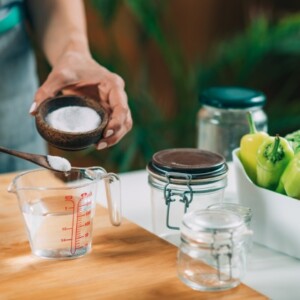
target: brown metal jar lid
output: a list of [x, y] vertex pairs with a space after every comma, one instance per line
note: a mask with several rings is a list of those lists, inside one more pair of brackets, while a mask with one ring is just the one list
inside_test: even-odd
[[192, 179], [206, 179], [216, 177], [223, 175], [227, 173], [228, 169], [226, 162], [223, 156], [213, 152], [199, 149], [191, 148], [175, 148], [173, 149], [168, 149], [160, 151], [154, 154], [151, 161], [148, 165], [148, 171], [153, 174], [162, 176], [166, 176], [168, 173], [173, 172], [186, 174], [190, 174]]

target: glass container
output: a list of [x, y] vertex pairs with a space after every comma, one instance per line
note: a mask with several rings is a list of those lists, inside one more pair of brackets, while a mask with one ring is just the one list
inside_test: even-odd
[[227, 184], [227, 174], [228, 168], [224, 159], [221, 155], [208, 151], [190, 148], [180, 148], [176, 149], [168, 149], [160, 151], [154, 154], [151, 161], [147, 166], [148, 174], [148, 181], [151, 188], [152, 224], [154, 233], [174, 244], [179, 246], [180, 240], [180, 225], [184, 214], [190, 211], [198, 209], [203, 209], [212, 204], [222, 202], [224, 195], [224, 190]]
[[36, 256], [49, 259], [72, 259], [84, 256], [91, 251], [92, 247], [93, 223], [95, 212], [96, 204], [100, 197], [105, 197], [107, 201], [108, 211], [111, 222], [114, 226], [119, 226], [121, 222], [121, 203], [119, 177], [113, 173], [108, 173], [101, 167], [91, 167], [89, 168], [73, 168], [67, 172], [58, 172], [45, 169], [39, 169], [27, 171], [17, 175], [8, 187], [8, 191], [16, 194], [27, 232], [32, 252]]
[[188, 213], [184, 216], [181, 228], [181, 243], [178, 251], [177, 262], [177, 270], [180, 280], [193, 289], [203, 291], [213, 291], [230, 289], [239, 285], [246, 271], [247, 241], [250, 232], [244, 222], [242, 217], [230, 211], [220, 210], [199, 210]]
[[213, 87], [206, 90], [201, 93], [200, 98], [201, 107], [198, 113], [197, 122], [198, 139], [197, 144], [198, 148], [205, 150], [213, 151], [224, 156], [227, 162], [232, 161], [232, 151], [239, 146], [241, 137], [245, 134], [250, 132], [247, 117], [247, 112], [251, 112], [255, 124], [258, 131], [267, 131], [267, 116], [263, 110], [266, 101], [266, 97], [262, 92], [250, 89], [239, 87]]

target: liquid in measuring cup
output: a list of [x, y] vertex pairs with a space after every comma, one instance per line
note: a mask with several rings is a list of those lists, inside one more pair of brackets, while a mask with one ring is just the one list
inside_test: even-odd
[[34, 254], [41, 257], [50, 258], [74, 258], [82, 256], [91, 250], [92, 236], [92, 230], [94, 210], [92, 199], [92, 192], [84, 193], [79, 197], [75, 197], [70, 195], [62, 196], [54, 196], [48, 197], [34, 201], [23, 213], [30, 239], [30, 243]]

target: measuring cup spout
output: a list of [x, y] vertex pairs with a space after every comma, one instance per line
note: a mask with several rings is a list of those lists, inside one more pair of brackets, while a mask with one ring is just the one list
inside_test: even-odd
[[7, 188], [7, 191], [11, 193], [16, 193], [16, 187], [14, 183], [12, 181]]
[[16, 176], [18, 177], [14, 178], [12, 182], [11, 181], [7, 188], [7, 190], [8, 192], [16, 194], [17, 192], [16, 179], [20, 176]]

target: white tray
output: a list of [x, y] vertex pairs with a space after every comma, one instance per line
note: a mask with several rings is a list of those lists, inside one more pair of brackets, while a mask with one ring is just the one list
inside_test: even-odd
[[253, 240], [256, 242], [273, 249], [295, 257], [300, 259], [300, 201], [257, 186], [249, 179], [238, 156], [239, 149], [235, 149], [233, 152], [233, 159], [236, 177], [238, 197], [239, 201], [242, 205], [250, 207], [253, 211], [253, 217], [251, 227], [254, 232]]

